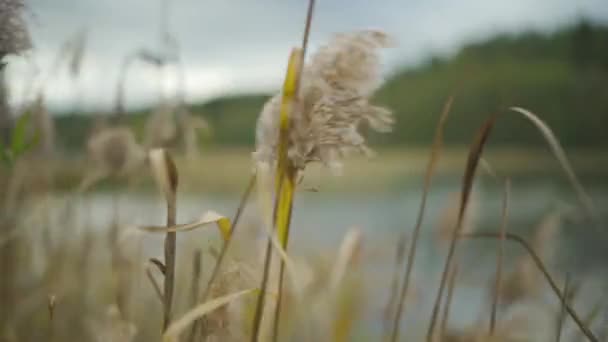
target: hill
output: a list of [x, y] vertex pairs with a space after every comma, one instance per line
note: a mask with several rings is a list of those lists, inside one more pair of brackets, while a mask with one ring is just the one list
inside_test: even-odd
[[[451, 144], [467, 144], [476, 128], [487, 115], [512, 106], [520, 106], [531, 110], [546, 120], [566, 146], [579, 148], [608, 146], [608, 26], [596, 26], [582, 20], [577, 24], [549, 34], [530, 32], [517, 35], [501, 35], [485, 41], [472, 43], [463, 47], [455, 56], [448, 58], [433, 57], [418, 67], [404, 69], [391, 76], [377, 94], [376, 101], [394, 110], [397, 120], [396, 128], [393, 134], [371, 137], [378, 144], [395, 146], [429, 144], [440, 110], [448, 96], [454, 95], [456, 99], [446, 133], [446, 141]], [[212, 124], [214, 135], [213, 144], [224, 146], [245, 146], [253, 144], [256, 117], [267, 95], [248, 95], [220, 98], [192, 106], [193, 112], [206, 118]], [[531, 125], [515, 115], [504, 115], [492, 139], [495, 145], [537, 145], [541, 139]], [[80, 115], [67, 115], [57, 118], [58, 135], [66, 147], [80, 147], [92, 122], [91, 117]], [[129, 122], [140, 132], [146, 113], [140, 112], [129, 115]]]

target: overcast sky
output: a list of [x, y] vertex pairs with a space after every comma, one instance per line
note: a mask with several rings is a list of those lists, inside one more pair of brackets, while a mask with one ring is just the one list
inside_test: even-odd
[[[91, 111], [109, 109], [112, 105], [121, 62], [125, 56], [142, 47], [154, 50], [160, 48], [161, 0], [25, 0], [29, 7], [27, 16], [34, 45], [30, 58], [39, 70], [37, 80], [47, 79], [45, 90], [47, 102], [54, 109], [78, 108]], [[500, 32], [519, 32], [530, 29], [548, 32], [584, 17], [597, 21], [608, 22], [608, 6], [605, 0], [515, 0], [506, 1], [488, 0], [318, 0], [311, 35], [311, 49], [327, 40], [333, 33], [366, 28], [381, 29], [393, 36], [399, 45], [385, 55], [386, 73], [400, 66], [414, 65], [431, 54], [451, 54], [467, 42], [484, 38]], [[277, 89], [282, 77], [290, 48], [300, 42], [307, 0], [170, 0], [169, 28], [179, 42], [186, 75], [186, 94], [188, 102], [200, 102], [221, 95], [246, 92], [269, 92]], [[161, 93], [161, 74], [157, 68], [136, 62], [128, 74], [127, 89], [127, 105], [139, 107], [156, 103]], [[63, 42], [84, 28], [87, 33], [87, 45], [82, 73], [76, 81], [68, 78], [67, 65], [57, 76], [48, 74]], [[26, 81], [32, 78], [34, 68], [22, 58], [13, 58], [8, 69], [12, 103], [19, 103]], [[175, 73], [170, 71], [165, 74], [168, 92], [175, 88]]]

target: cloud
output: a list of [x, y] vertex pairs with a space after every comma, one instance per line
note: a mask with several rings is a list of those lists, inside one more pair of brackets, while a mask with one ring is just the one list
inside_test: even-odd
[[[159, 49], [160, 42], [161, 1], [147, 0], [77, 0], [29, 0], [30, 24], [35, 47], [30, 57], [40, 70], [39, 79], [48, 79], [45, 93], [49, 104], [56, 109], [108, 110], [112, 107], [120, 66], [124, 57], [139, 48]], [[186, 75], [186, 91], [189, 101], [196, 102], [229, 93], [271, 91], [279, 86], [289, 49], [300, 42], [306, 4], [304, 0], [171, 0], [168, 9], [170, 29], [178, 39]], [[505, 2], [474, 0], [459, 2], [448, 0], [418, 1], [388, 0], [318, 0], [311, 38], [312, 50], [333, 33], [370, 27], [382, 29], [394, 35], [400, 45], [386, 57], [387, 69], [417, 63], [430, 54], [452, 54], [466, 42], [485, 38], [498, 32], [519, 32], [530, 28], [549, 31], [583, 16], [605, 23], [608, 19], [608, 7], [600, 0], [569, 1], [565, 0], [516, 0]], [[53, 77], [47, 76], [63, 41], [85, 27], [89, 32], [83, 73], [76, 83], [63, 73]], [[154, 68], [138, 64], [129, 73], [127, 85], [127, 106], [141, 106], [153, 104], [158, 100], [161, 87], [159, 71]], [[11, 103], [18, 103], [32, 72], [27, 63], [22, 60], [10, 64], [8, 74], [12, 90]]]

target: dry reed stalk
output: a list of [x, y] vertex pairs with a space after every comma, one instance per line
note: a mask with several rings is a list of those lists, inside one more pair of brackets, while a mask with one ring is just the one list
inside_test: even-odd
[[[229, 236], [224, 242], [221, 249], [217, 255], [216, 262], [212, 270], [206, 285], [200, 297], [200, 302], [205, 302], [208, 298], [214, 283], [219, 276], [222, 264], [227, 254], [227, 252], [231, 244], [233, 238], [236, 233], [239, 221], [248, 201], [248, 200], [256, 182], [256, 175], [254, 172], [251, 176], [247, 186], [240, 200], [235, 214], [231, 222], [231, 227]], [[204, 326], [199, 329], [202, 335], [205, 336]], [[196, 326], [202, 323], [198, 321], [193, 324]]]
[[[585, 316], [583, 320], [586, 326], [591, 327], [596, 319], [599, 315], [602, 310], [603, 305], [602, 301], [597, 301]], [[585, 336], [579, 331], [577, 331], [571, 335], [574, 336], [570, 339], [567, 340], [571, 341], [580, 341], [585, 339]], [[604, 341], [607, 339], [602, 335], [602, 331], [598, 336], [600, 341]]]
[[[395, 313], [399, 292], [401, 286], [399, 274], [404, 265], [407, 240], [407, 236], [403, 233], [405, 236], [399, 238], [396, 246], [392, 280], [390, 292], [384, 312], [384, 330], [385, 334], [389, 331], [392, 318]], [[387, 336], [383, 339], [386, 340]]]
[[55, 295], [49, 295], [47, 301], [47, 307], [49, 315], [49, 341], [53, 341], [55, 337], [54, 320], [56, 306], [57, 302], [56, 301], [57, 299]]
[[439, 314], [440, 303], [446, 283], [449, 270], [455, 254], [457, 239], [462, 227], [462, 223], [466, 210], [477, 168], [479, 161], [488, 138], [495, 123], [497, 116], [493, 115], [482, 125], [475, 139], [471, 145], [468, 157], [462, 184], [462, 192], [458, 220], [452, 236], [438, 291], [435, 301], [427, 333], [427, 341], [431, 342], [436, 323], [438, 312]]
[[[294, 98], [297, 94], [297, 84], [299, 77], [300, 64], [303, 63], [301, 49], [293, 49], [289, 61], [288, 68], [283, 88], [283, 98], [281, 108], [279, 148], [279, 158], [277, 164], [275, 190], [276, 188], [275, 205], [273, 219], [273, 223], [282, 248], [285, 249], [288, 241], [294, 192], [296, 171], [287, 157], [288, 143], [287, 139], [290, 125], [289, 117]], [[261, 290], [256, 306], [252, 336], [252, 341], [257, 341], [259, 337], [262, 318], [264, 312], [265, 300], [272, 257], [271, 246], [272, 248], [271, 240], [269, 237], [266, 249], [262, 279]], [[274, 337], [276, 330], [273, 325], [272, 331]], [[279, 287], [279, 296], [282, 291]], [[274, 309], [278, 311], [278, 306]]]
[[[508, 274], [503, 278], [501, 288], [499, 294], [499, 299], [502, 305], [508, 307], [519, 301], [529, 298], [531, 298], [539, 292], [541, 284], [539, 275], [535, 268], [534, 262], [529, 255], [521, 255], [515, 262], [515, 269]], [[552, 213], [546, 215], [536, 229], [531, 245], [537, 254], [549, 260], [552, 256], [555, 244], [552, 239], [559, 226], [559, 222], [560, 218], [559, 213]]]
[[[160, 149], [156, 149], [149, 152], [149, 157], [154, 177], [157, 183], [159, 188], [164, 195], [167, 206], [167, 227], [173, 227], [176, 223], [176, 194], [178, 182], [178, 175], [176, 167], [171, 157], [166, 150]], [[176, 240], [176, 232], [167, 232], [165, 240], [165, 267], [166, 269], [164, 281], [163, 330], [164, 332], [170, 324], [175, 276]]]
[[[200, 249], [196, 249], [193, 257], [192, 270], [192, 280], [190, 298], [190, 302], [195, 304], [199, 302], [200, 289], [200, 282], [202, 258], [202, 252]], [[196, 334], [196, 329], [197, 325], [193, 324], [191, 328], [190, 334], [187, 341], [194, 342]]]
[[[297, 173], [296, 169], [288, 159], [288, 141], [290, 132], [290, 128], [293, 124], [290, 119], [291, 113], [294, 109], [289, 107], [300, 105], [300, 88], [308, 43], [315, 5], [315, 0], [309, 0], [302, 42], [298, 57], [294, 61], [297, 73], [293, 75], [293, 93], [289, 98], [284, 92], [283, 96], [283, 103], [284, 109], [281, 114], [281, 122], [279, 136], [279, 157], [277, 167], [277, 181], [276, 206], [275, 208], [276, 214], [274, 223], [283, 249], [287, 251], [291, 218], [293, 207], [293, 199], [295, 188]], [[272, 341], [278, 341], [280, 315], [283, 296], [283, 284], [285, 265], [282, 258], [279, 265], [278, 284], [278, 294], [272, 326]], [[288, 88], [284, 86], [283, 91], [285, 92]]]
[[[442, 209], [438, 215], [438, 222], [435, 228], [436, 230], [436, 243], [439, 248], [442, 249], [448, 245], [458, 218], [458, 214], [460, 198], [460, 192], [452, 192], [447, 197], [447, 205]], [[461, 232], [471, 232], [475, 230], [479, 220], [480, 205], [479, 192], [474, 188], [471, 195], [466, 213], [465, 214], [462, 225]]]
[[[385, 340], [390, 336], [390, 341], [395, 342], [399, 339], [401, 317], [404, 310], [406, 296], [409, 289], [411, 274], [415, 260], [418, 241], [426, 208], [426, 203], [428, 194], [441, 152], [443, 144], [443, 135], [444, 129], [453, 101], [453, 97], [449, 97], [444, 106], [438, 123], [436, 129], [430, 156], [425, 174], [422, 197], [416, 223], [408, 250], [408, 257], [405, 271], [399, 295], [397, 307], [394, 314], [395, 314], [390, 332], [386, 331]], [[405, 235], [402, 235], [398, 244], [405, 246]], [[394, 277], [398, 277], [398, 272], [395, 272]], [[392, 283], [399, 282], [395, 279]]]
[[[359, 129], [362, 123], [368, 123], [372, 129], [382, 132], [389, 131], [393, 122], [390, 110], [370, 104], [370, 97], [379, 85], [379, 58], [377, 50], [388, 45], [388, 36], [381, 32], [368, 30], [359, 32], [337, 35], [331, 43], [320, 48], [307, 66], [303, 65], [303, 52], [306, 47], [304, 42], [302, 52], [296, 50], [292, 55], [283, 91], [270, 99], [264, 106], [258, 120], [256, 135], [256, 150], [253, 155], [256, 162], [269, 170], [275, 170], [275, 207], [272, 226], [276, 231], [280, 243], [286, 247], [295, 185], [298, 173], [304, 170], [308, 162], [320, 161], [335, 171], [341, 164], [340, 160], [348, 151], [370, 152]], [[272, 245], [269, 240], [266, 247], [261, 292], [254, 319], [253, 340], [258, 339], [260, 323], [263, 318], [266, 289], [270, 273], [272, 254], [270, 250]], [[307, 18], [308, 31], [313, 6], [309, 6], [309, 14]], [[275, 328], [279, 326], [270, 317], [270, 321]], [[280, 298], [282, 287], [280, 283], [278, 293]], [[279, 316], [274, 308], [275, 318]], [[305, 31], [305, 42], [308, 35]]]
[[[523, 247], [531, 258], [532, 261], [541, 272], [553, 291], [560, 301], [569, 315], [574, 321], [586, 338], [593, 342], [599, 342], [598, 338], [593, 333], [568, 302], [566, 296], [562, 293], [553, 277], [550, 274], [539, 256], [530, 244], [520, 236], [512, 233], [506, 233], [504, 236], [506, 240], [513, 241], [517, 243]], [[492, 239], [500, 239], [501, 234], [492, 232], [472, 233], [459, 236], [459, 239], [467, 238]]]
[[497, 314], [497, 310], [499, 303], [499, 296], [502, 290], [503, 261], [504, 255], [504, 242], [508, 224], [509, 204], [511, 188], [511, 182], [509, 178], [505, 178], [504, 187], [501, 219], [499, 244], [498, 248], [496, 270], [497, 270], [496, 279], [492, 303], [490, 320], [489, 335], [493, 336], [495, 331]]
[[357, 315], [357, 306], [356, 301], [353, 297], [355, 296], [355, 286], [347, 287], [347, 274], [356, 270], [362, 247], [362, 234], [360, 230], [355, 228], [348, 231], [341, 244], [333, 267], [330, 274], [329, 285], [329, 292], [333, 298], [337, 299], [336, 307], [332, 324], [332, 341], [337, 342], [348, 341]]
[[569, 285], [570, 279], [569, 274], [566, 274], [563, 293], [564, 295], [567, 299], [562, 302], [560, 313], [559, 313], [556, 326], [557, 326], [556, 337], [556, 342], [560, 342], [563, 330], [563, 325], [565, 321], [566, 316], [566, 312], [565, 303], [569, 300], [570, 288], [570, 283]]
[[452, 267], [449, 278], [448, 283], [448, 291], [446, 301], [440, 326], [439, 333], [440, 341], [445, 341], [449, 317], [451, 305], [455, 288], [457, 276], [459, 267], [456, 262]]

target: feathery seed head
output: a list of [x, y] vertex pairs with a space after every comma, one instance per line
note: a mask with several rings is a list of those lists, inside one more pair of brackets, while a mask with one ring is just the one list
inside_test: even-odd
[[27, 30], [26, 25], [21, 15], [24, 8], [23, 0], [0, 0], [0, 59], [9, 54], [17, 54], [31, 47], [31, 44], [29, 34]]
[[[295, 167], [302, 170], [308, 162], [319, 161], [334, 170], [341, 168], [341, 157], [352, 151], [368, 154], [372, 153], [365, 143], [365, 138], [359, 130], [363, 124], [378, 132], [389, 132], [394, 121], [391, 110], [371, 104], [369, 98], [380, 84], [380, 66], [379, 49], [390, 46], [388, 36], [382, 32], [368, 30], [336, 35], [328, 44], [321, 47], [312, 57], [311, 62], [304, 66], [298, 102], [295, 109], [291, 114], [290, 144], [288, 155]], [[281, 94], [276, 94], [264, 105], [257, 124], [255, 161], [263, 163], [273, 163], [276, 159], [281, 99]]]

